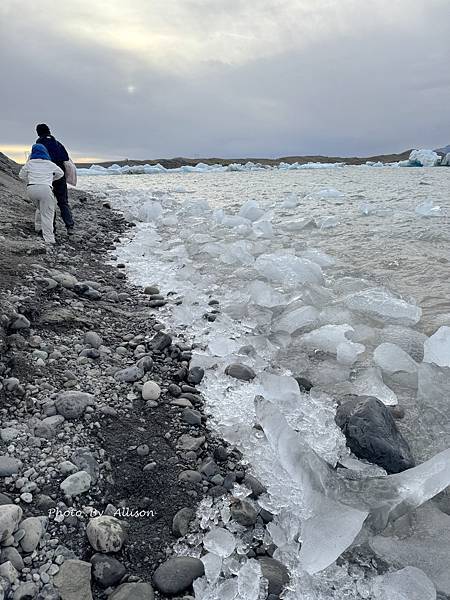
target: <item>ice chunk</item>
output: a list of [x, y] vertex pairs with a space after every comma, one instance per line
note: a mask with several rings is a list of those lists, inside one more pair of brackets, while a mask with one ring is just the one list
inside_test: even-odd
[[272, 308], [286, 303], [284, 296], [280, 293], [275, 291], [269, 284], [259, 280], [253, 280], [248, 286], [248, 291], [254, 303], [260, 306]]
[[429, 338], [424, 342], [424, 356], [423, 361], [429, 363], [434, 363], [439, 366], [446, 367], [450, 367], [450, 327], [446, 326], [442, 326]]
[[208, 532], [204, 537], [203, 544], [206, 550], [223, 558], [230, 556], [235, 549], [236, 545], [235, 537], [226, 529], [219, 527], [215, 527]]
[[387, 406], [393, 406], [398, 404], [398, 400], [396, 395], [389, 387], [384, 384], [380, 369], [376, 367], [372, 367], [362, 371], [352, 383], [352, 393], [361, 396], [372, 396], [377, 398]]
[[440, 206], [434, 206], [433, 201], [429, 200], [422, 203], [418, 205], [415, 209], [415, 213], [420, 216], [425, 217], [438, 217], [444, 215]]
[[311, 218], [301, 218], [303, 219], [292, 220], [283, 222], [282, 225], [283, 230], [290, 232], [300, 231], [308, 227], [317, 227], [315, 220]]
[[201, 557], [205, 570], [205, 575], [209, 583], [215, 583], [218, 579], [220, 575], [222, 567], [222, 558], [216, 554], [210, 552]]
[[258, 221], [264, 214], [264, 210], [259, 207], [258, 203], [254, 200], [249, 200], [240, 208], [239, 213], [240, 216], [251, 221]]
[[404, 350], [395, 344], [387, 343], [382, 343], [374, 350], [374, 362], [386, 373], [390, 374], [402, 371], [409, 373], [417, 373], [417, 364]]
[[264, 397], [278, 404], [282, 402], [293, 402], [295, 407], [301, 400], [301, 396], [299, 386], [297, 382], [293, 377], [287, 376], [282, 376], [264, 372], [260, 377], [262, 385]]
[[346, 198], [345, 194], [341, 192], [334, 188], [325, 188], [312, 193], [306, 196], [305, 200], [323, 199], [327, 201], [337, 205], [344, 204]]
[[157, 221], [161, 217], [162, 213], [162, 207], [160, 203], [153, 201], [149, 201], [144, 204], [139, 210], [139, 218], [141, 221], [148, 222]]
[[415, 324], [420, 320], [422, 312], [420, 307], [410, 304], [403, 300], [392, 296], [384, 290], [380, 288], [373, 288], [352, 294], [345, 298], [344, 303], [349, 309], [363, 313], [386, 322], [400, 322], [408, 325]]
[[260, 238], [272, 238], [274, 234], [272, 225], [270, 221], [265, 220], [261, 220], [253, 224], [252, 228], [255, 235]]
[[292, 208], [296, 207], [298, 203], [298, 199], [297, 195], [291, 192], [291, 193], [286, 194], [282, 201], [282, 204], [283, 208]]
[[323, 283], [323, 275], [320, 266], [309, 260], [289, 254], [262, 254], [256, 260], [254, 265], [257, 271], [269, 280], [278, 283], [283, 283], [289, 285], [295, 285], [303, 283]]
[[327, 267], [335, 265], [335, 259], [327, 254], [316, 249], [311, 248], [301, 253], [301, 256], [316, 263], [322, 267]]
[[239, 343], [223, 336], [218, 336], [211, 340], [208, 345], [208, 349], [213, 355], [221, 357], [227, 356], [237, 351], [239, 347]]
[[320, 218], [315, 220], [315, 221], [317, 225], [321, 230], [326, 229], [332, 228], [340, 224], [339, 218], [336, 216], [325, 216], [327, 217]]
[[347, 334], [354, 331], [350, 325], [346, 324], [340, 325], [325, 325], [309, 333], [305, 334], [301, 337], [302, 344], [309, 350], [318, 350], [332, 354], [336, 354], [339, 344], [348, 341]]
[[297, 331], [306, 327], [311, 326], [317, 323], [319, 316], [317, 309], [311, 306], [302, 306], [289, 311], [289, 305], [281, 316], [272, 323], [272, 328], [274, 332], [284, 331], [292, 335]]
[[357, 360], [359, 355], [365, 352], [365, 346], [362, 344], [349, 341], [345, 341], [340, 343], [337, 347], [337, 359], [339, 363], [352, 366]]
[[428, 337], [424, 334], [409, 328], [397, 325], [389, 325], [382, 329], [374, 329], [374, 342], [378, 344], [385, 343], [391, 343], [400, 347], [415, 360], [419, 362], [423, 360], [424, 352], [424, 343]]
[[227, 264], [233, 264], [238, 263], [244, 265], [252, 265], [255, 259], [251, 253], [252, 249], [252, 245], [244, 240], [240, 240], [229, 244], [225, 245], [222, 253], [220, 257], [221, 261]]
[[383, 575], [375, 578], [373, 584], [373, 600], [436, 600], [436, 590], [432, 581], [427, 577], [423, 571], [415, 567], [408, 566], [396, 572]]
[[431, 150], [427, 149], [421, 149], [419, 150], [413, 150], [410, 155], [408, 161], [408, 165], [411, 166], [433, 167], [437, 165], [440, 159], [439, 155], [435, 152]]
[[257, 600], [260, 596], [260, 590], [262, 574], [260, 563], [253, 559], [246, 561], [239, 571], [238, 576], [238, 584], [239, 600]]
[[[450, 540], [450, 517], [442, 512], [432, 503], [428, 503], [415, 513], [412, 529], [405, 533], [402, 529], [395, 538], [378, 535], [370, 541], [370, 545], [375, 553], [389, 563], [401, 567], [415, 567], [421, 570], [430, 578], [438, 592], [446, 597], [450, 596], [450, 571], [448, 567]], [[416, 597], [421, 600], [428, 597], [424, 596], [407, 596], [407, 600]], [[397, 597], [388, 595], [389, 600]], [[410, 583], [416, 582], [415, 577]]]

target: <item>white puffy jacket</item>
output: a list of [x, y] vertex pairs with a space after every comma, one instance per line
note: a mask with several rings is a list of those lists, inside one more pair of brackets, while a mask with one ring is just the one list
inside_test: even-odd
[[52, 181], [62, 178], [64, 174], [63, 170], [54, 163], [49, 160], [41, 159], [32, 159], [27, 161], [25, 165], [21, 169], [18, 176], [23, 180], [27, 182], [27, 184], [39, 184], [52, 186]]

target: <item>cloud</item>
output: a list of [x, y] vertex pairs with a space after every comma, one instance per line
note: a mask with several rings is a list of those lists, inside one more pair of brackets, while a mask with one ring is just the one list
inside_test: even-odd
[[361, 2], [356, 0], [261, 0], [257, 3], [215, 0], [137, 0], [127, 3], [109, 0], [87, 1], [25, 0], [26, 20], [9, 0], [4, 0], [0, 8], [0, 68], [3, 85], [0, 124], [3, 144], [27, 144], [33, 141], [35, 122], [47, 121], [73, 152], [104, 156], [144, 158], [187, 155], [208, 156], [270, 156], [296, 154], [366, 154], [447, 143], [450, 120], [450, 82], [447, 69], [450, 52], [450, 25], [444, 17], [447, 0], [410, 0]]

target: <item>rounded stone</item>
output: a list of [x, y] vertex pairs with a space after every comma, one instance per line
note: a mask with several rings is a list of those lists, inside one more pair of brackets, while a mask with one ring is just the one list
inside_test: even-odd
[[147, 583], [124, 583], [117, 588], [108, 598], [108, 600], [154, 600], [154, 594], [153, 589], [151, 585]]
[[96, 552], [90, 559], [93, 566], [93, 576], [96, 581], [105, 588], [116, 585], [122, 579], [126, 572], [125, 567], [116, 559], [110, 556]]
[[90, 520], [86, 529], [87, 536], [92, 547], [99, 552], [107, 553], [112, 552], [118, 552], [122, 547], [127, 537], [126, 533], [120, 521], [114, 517], [103, 515]]
[[184, 591], [188, 589], [192, 586], [193, 581], [204, 574], [204, 566], [201, 560], [193, 557], [183, 556], [179, 556], [168, 560], [159, 566], [156, 570], [153, 577], [153, 583], [160, 592], [167, 594], [176, 594]]
[[144, 383], [142, 390], [142, 398], [145, 400], [158, 400], [161, 394], [161, 388], [156, 382], [152, 381], [148, 381]]

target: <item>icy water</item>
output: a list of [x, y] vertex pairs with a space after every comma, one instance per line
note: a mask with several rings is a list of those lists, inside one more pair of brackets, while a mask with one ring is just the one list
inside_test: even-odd
[[[307, 600], [377, 598], [393, 597], [398, 580], [377, 580], [370, 562], [335, 561], [359, 533], [358, 514], [328, 505], [329, 540], [321, 536], [321, 525], [307, 528], [320, 517], [317, 482], [304, 479], [309, 464], [292, 461], [291, 440], [277, 437], [282, 418], [300, 435], [302, 457], [312, 450], [332, 467], [349, 459], [344, 439], [334, 422], [336, 400], [345, 393], [372, 394], [389, 405], [399, 403], [407, 409], [400, 426], [420, 463], [449, 446], [447, 406], [432, 406], [432, 418], [424, 408], [423, 395], [438, 378], [432, 400], [437, 404], [450, 387], [448, 369], [422, 363], [425, 338], [450, 321], [449, 246], [450, 169], [345, 167], [307, 171], [141, 175], [81, 177], [80, 187], [105, 194], [114, 206], [138, 220], [138, 227], [118, 251], [119, 260], [126, 262], [131, 279], [140, 285], [157, 283], [163, 292], [175, 291], [184, 301], [162, 313], [169, 326], [186, 327], [200, 347], [192, 360], [207, 370], [202, 387], [213, 424], [220, 434], [241, 449], [253, 472], [269, 489], [259, 502], [276, 515], [267, 532], [259, 531], [262, 545], [277, 544], [276, 556], [290, 568], [293, 580], [285, 598]], [[205, 532], [220, 518], [235, 536], [236, 548], [231, 557], [211, 555], [206, 577], [195, 584], [196, 598], [203, 600], [242, 598], [259, 599], [259, 564], [243, 560], [249, 543], [248, 533], [229, 520], [229, 506], [214, 509], [205, 501], [202, 507]], [[450, 594], [450, 582], [440, 575], [446, 564], [438, 549], [428, 564], [423, 554], [407, 548], [397, 567], [409, 565], [423, 569], [442, 593]], [[385, 538], [364, 530], [361, 534], [386, 562], [401, 552], [394, 532]], [[224, 374], [225, 367], [233, 362], [248, 365], [259, 374], [252, 382], [241, 382]], [[419, 483], [402, 480], [399, 489], [415, 490], [414, 508], [432, 496], [424, 472]], [[363, 481], [386, 474], [381, 468], [354, 461], [355, 478]], [[301, 394], [292, 376], [307, 376], [315, 385], [311, 394]], [[447, 515], [439, 511], [430, 522], [431, 547]], [[262, 395], [270, 404], [259, 409], [258, 420], [263, 422], [264, 433], [254, 428], [256, 395]], [[178, 551], [199, 556], [203, 542], [192, 538]], [[394, 344], [395, 357], [373, 353], [383, 343]], [[202, 317], [216, 308], [210, 301], [219, 300], [220, 316], [212, 323]], [[334, 537], [332, 522], [348, 518], [348, 525]], [[328, 492], [339, 501], [340, 482], [330, 482]], [[414, 525], [401, 534], [414, 547]], [[392, 589], [391, 596], [382, 596], [381, 587]], [[236, 494], [247, 495], [246, 489], [236, 489]]]

